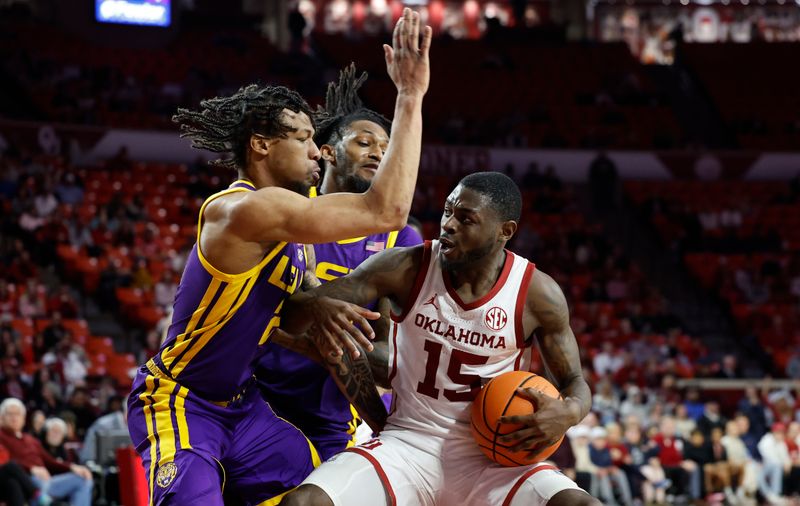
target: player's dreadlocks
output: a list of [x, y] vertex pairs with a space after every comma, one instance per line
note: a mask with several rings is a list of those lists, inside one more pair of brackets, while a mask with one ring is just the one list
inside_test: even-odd
[[391, 122], [382, 115], [365, 107], [357, 93], [367, 78], [367, 73], [363, 72], [357, 79], [355, 65], [352, 63], [340, 72], [338, 83], [329, 83], [324, 108], [318, 106], [316, 113], [316, 119], [317, 127], [315, 137], [315, 141], [318, 146], [325, 144], [334, 144], [342, 138], [344, 129], [354, 121], [363, 120], [371, 121], [383, 127], [386, 132], [390, 134]]
[[306, 113], [313, 122], [313, 112], [304, 99], [297, 93], [282, 86], [264, 86], [252, 84], [241, 88], [233, 96], [212, 98], [201, 101], [199, 111], [180, 108], [171, 120], [180, 125], [180, 136], [190, 138], [193, 147], [219, 153], [229, 153], [230, 157], [213, 160], [212, 164], [234, 169], [245, 169], [248, 148], [251, 135], [258, 134], [268, 138], [283, 137], [293, 129], [282, 121], [281, 114], [283, 109]]

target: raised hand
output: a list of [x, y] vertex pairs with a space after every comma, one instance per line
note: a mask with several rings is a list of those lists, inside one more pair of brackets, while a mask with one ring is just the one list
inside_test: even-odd
[[[372, 351], [373, 346], [370, 340], [374, 338], [374, 333], [367, 320], [375, 320], [381, 317], [380, 313], [367, 310], [357, 305], [328, 297], [316, 297], [313, 303], [308, 306], [314, 323], [309, 331], [316, 345], [323, 357], [331, 355], [340, 356], [344, 347], [352, 354], [353, 358], [357, 358], [360, 354], [353, 342], [354, 340], [368, 351]], [[368, 334], [369, 338], [365, 337], [364, 332]]]
[[432, 30], [430, 26], [425, 26], [422, 31], [422, 39], [420, 43], [420, 15], [409, 8], [405, 8], [402, 17], [398, 20], [393, 33], [392, 46], [383, 45], [388, 74], [396, 86], [399, 94], [409, 94], [424, 95], [428, 88], [430, 74], [429, 69], [429, 52], [432, 36]]

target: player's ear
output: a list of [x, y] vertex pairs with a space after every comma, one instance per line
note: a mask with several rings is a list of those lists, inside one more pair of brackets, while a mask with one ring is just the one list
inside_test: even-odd
[[253, 134], [250, 138], [250, 147], [252, 151], [260, 155], [266, 155], [269, 149], [270, 145], [270, 140], [260, 135]]
[[517, 230], [518, 226], [517, 222], [510, 220], [502, 223], [500, 230], [500, 238], [505, 241], [509, 241], [513, 236]]
[[336, 156], [334, 147], [328, 144], [323, 144], [320, 148], [321, 158], [325, 161], [333, 166], [336, 166]]

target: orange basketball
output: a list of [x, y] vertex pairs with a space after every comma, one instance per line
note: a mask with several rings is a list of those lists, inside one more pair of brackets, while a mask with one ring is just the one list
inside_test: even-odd
[[546, 459], [558, 448], [563, 440], [563, 436], [559, 441], [543, 451], [536, 458], [530, 459], [527, 449], [515, 452], [509, 449], [517, 443], [503, 443], [499, 441], [500, 437], [520, 429], [523, 425], [501, 424], [498, 421], [501, 416], [531, 414], [536, 408], [533, 403], [517, 394], [516, 388], [533, 388], [555, 398], [560, 398], [559, 391], [546, 379], [533, 373], [524, 371], [510, 371], [502, 374], [490, 380], [483, 388], [473, 402], [471, 418], [471, 425], [473, 436], [484, 454], [492, 460], [504, 466], [514, 466], [529, 465]]

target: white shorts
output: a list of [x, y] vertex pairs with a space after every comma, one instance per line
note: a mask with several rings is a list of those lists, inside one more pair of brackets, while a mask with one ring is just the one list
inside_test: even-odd
[[581, 490], [574, 482], [562, 474], [553, 466], [542, 463], [530, 466], [504, 467], [490, 461], [478, 448], [472, 439], [447, 440], [400, 429], [388, 429], [381, 433], [380, 437], [337, 454], [315, 470], [303, 483], [316, 485], [326, 492], [336, 506], [505, 506], [523, 503], [530, 506], [545, 505], [556, 493], [569, 489]]

